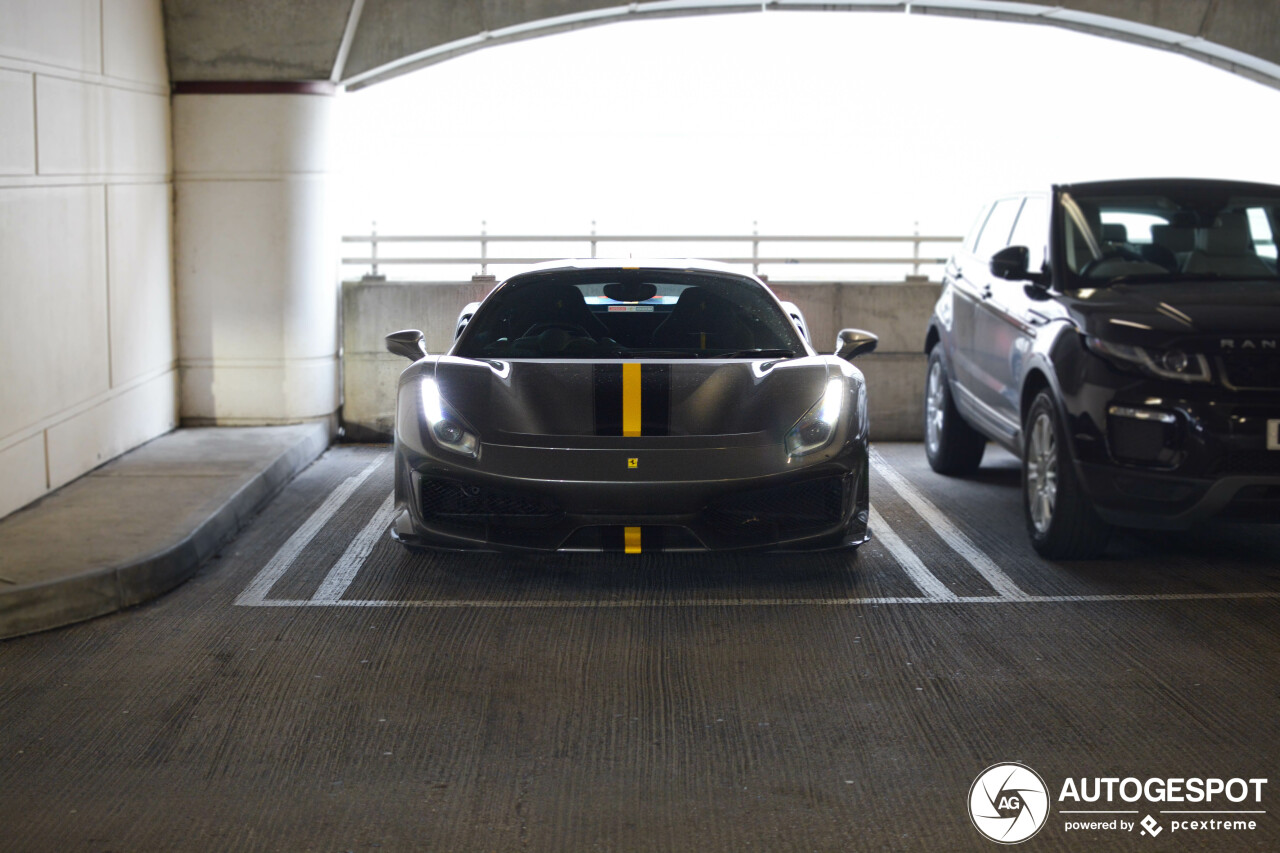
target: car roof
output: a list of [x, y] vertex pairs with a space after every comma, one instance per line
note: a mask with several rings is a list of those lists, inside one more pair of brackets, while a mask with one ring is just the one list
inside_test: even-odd
[[1068, 192], [1088, 194], [1101, 193], [1138, 193], [1182, 187], [1187, 189], [1219, 187], [1232, 189], [1243, 192], [1256, 192], [1265, 194], [1280, 193], [1280, 186], [1265, 183], [1220, 179], [1194, 178], [1141, 178], [1080, 182], [1057, 185], [1057, 189]]
[[514, 278], [529, 273], [559, 270], [621, 270], [654, 269], [727, 274], [762, 282], [752, 274], [732, 265], [708, 260], [684, 258], [679, 259], [663, 258], [575, 258], [543, 262], [531, 266], [509, 277]]

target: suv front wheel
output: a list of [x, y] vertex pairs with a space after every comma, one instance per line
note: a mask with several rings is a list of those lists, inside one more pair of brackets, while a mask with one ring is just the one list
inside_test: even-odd
[[935, 472], [951, 475], [971, 473], [979, 467], [985, 450], [986, 438], [962, 419], [952, 399], [949, 382], [939, 346], [934, 347], [929, 356], [924, 405], [924, 424], [926, 456], [931, 467]]
[[1040, 555], [1053, 559], [1086, 559], [1099, 556], [1105, 548], [1110, 530], [1109, 526], [1099, 518], [1081, 491], [1065, 441], [1065, 434], [1049, 391], [1041, 391], [1030, 405], [1023, 429], [1023, 468], [1024, 517], [1033, 546]]

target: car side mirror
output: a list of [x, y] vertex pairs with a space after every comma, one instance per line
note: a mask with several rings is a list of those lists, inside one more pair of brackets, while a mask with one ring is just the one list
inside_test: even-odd
[[390, 353], [405, 357], [412, 361], [417, 361], [426, 355], [425, 336], [420, 330], [402, 330], [386, 335], [385, 339], [387, 349]]
[[1028, 280], [1029, 274], [1029, 249], [1024, 246], [1009, 246], [995, 253], [991, 258], [989, 264], [991, 274], [998, 278], [1014, 281]]
[[874, 351], [878, 344], [878, 337], [870, 332], [858, 329], [843, 329], [838, 333], [835, 351], [836, 356], [851, 361], [854, 357]]
[[1042, 291], [1048, 291], [1048, 277], [1042, 272], [1029, 270], [1029, 249], [1024, 246], [1009, 246], [995, 253], [990, 259], [989, 266], [991, 274], [998, 278], [1011, 281], [1030, 281], [1032, 286]]

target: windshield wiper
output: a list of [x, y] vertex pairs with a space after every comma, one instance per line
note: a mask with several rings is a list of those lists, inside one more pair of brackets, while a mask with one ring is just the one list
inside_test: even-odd
[[728, 353], [703, 356], [718, 358], [743, 358], [750, 357], [773, 358], [793, 358], [797, 355], [794, 350], [783, 348], [753, 348], [740, 350]]
[[1107, 280], [1106, 285], [1129, 283], [1147, 283], [1180, 282], [1191, 283], [1209, 281], [1273, 281], [1278, 277], [1274, 275], [1245, 275], [1207, 271], [1191, 273], [1185, 272], [1156, 273], [1144, 274], [1140, 273], [1120, 275]]
[[1106, 280], [1105, 284], [1110, 285], [1139, 282], [1150, 282], [1154, 283], [1175, 281], [1184, 277], [1184, 273], [1172, 272], [1163, 273], [1132, 273], [1115, 276]]

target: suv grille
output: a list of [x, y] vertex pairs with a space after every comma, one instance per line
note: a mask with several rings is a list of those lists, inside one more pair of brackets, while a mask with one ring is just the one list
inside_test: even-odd
[[1219, 357], [1226, 384], [1235, 389], [1280, 389], [1280, 357], [1274, 352], [1261, 352], [1257, 353], [1224, 353]]

